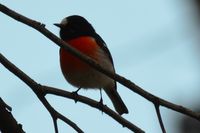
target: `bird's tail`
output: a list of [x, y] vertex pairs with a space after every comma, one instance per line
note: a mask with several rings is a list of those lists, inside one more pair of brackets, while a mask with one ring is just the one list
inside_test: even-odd
[[122, 100], [119, 94], [115, 88], [114, 87], [112, 88], [106, 88], [104, 89], [106, 93], [111, 100], [113, 104], [116, 111], [121, 115], [125, 113], [128, 113], [128, 110], [126, 106]]

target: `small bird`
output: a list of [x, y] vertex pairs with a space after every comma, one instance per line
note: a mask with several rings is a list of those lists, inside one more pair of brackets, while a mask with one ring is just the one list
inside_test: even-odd
[[[92, 26], [86, 19], [82, 17], [77, 15], [73, 15], [65, 18], [59, 23], [53, 24], [60, 28], [60, 35], [61, 39], [68, 43], [68, 44], [82, 53], [88, 56], [94, 60], [102, 66], [108, 70], [115, 72], [113, 61], [112, 57], [105, 43], [101, 37], [97, 34]], [[86, 89], [100, 89], [100, 94], [102, 88], [111, 100], [113, 104], [116, 111], [121, 115], [128, 112], [128, 110], [117, 91], [116, 81], [115, 81], [102, 73], [96, 70], [87, 64], [76, 57], [72, 55], [64, 49], [60, 47], [60, 64], [62, 72], [66, 80], [72, 85], [78, 88], [77, 93], [81, 88]], [[102, 96], [101, 98], [100, 102], [102, 100]]]

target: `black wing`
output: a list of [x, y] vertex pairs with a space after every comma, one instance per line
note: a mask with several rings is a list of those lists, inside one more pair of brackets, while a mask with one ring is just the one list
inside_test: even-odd
[[[113, 66], [114, 71], [115, 73], [115, 70], [113, 60], [110, 52], [106, 44], [102, 38], [96, 33], [94, 37], [97, 43], [100, 47], [101, 48], [103, 49], [108, 56]], [[115, 88], [114, 86], [115, 90], [117, 90], [117, 85], [115, 80]]]
[[108, 56], [113, 65], [114, 68], [114, 65], [112, 57], [110, 52], [109, 49], [108, 49], [106, 44], [102, 38], [96, 33], [94, 37], [97, 43], [100, 47], [101, 48], [103, 49]]

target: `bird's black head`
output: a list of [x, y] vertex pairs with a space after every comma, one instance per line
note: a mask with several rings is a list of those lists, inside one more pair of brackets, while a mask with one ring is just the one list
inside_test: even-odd
[[80, 16], [76, 15], [72, 15], [74, 16], [70, 16], [65, 18], [60, 22], [62, 23], [57, 24], [53, 24], [60, 28], [60, 37], [64, 40], [70, 40], [80, 36], [93, 36], [94, 33], [95, 35], [95, 31], [91, 24], [84, 18]]

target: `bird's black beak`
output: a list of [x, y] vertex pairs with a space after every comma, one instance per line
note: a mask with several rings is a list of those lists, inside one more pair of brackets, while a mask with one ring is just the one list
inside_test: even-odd
[[63, 25], [58, 23], [54, 23], [54, 25], [60, 28], [64, 27], [63, 26]]

